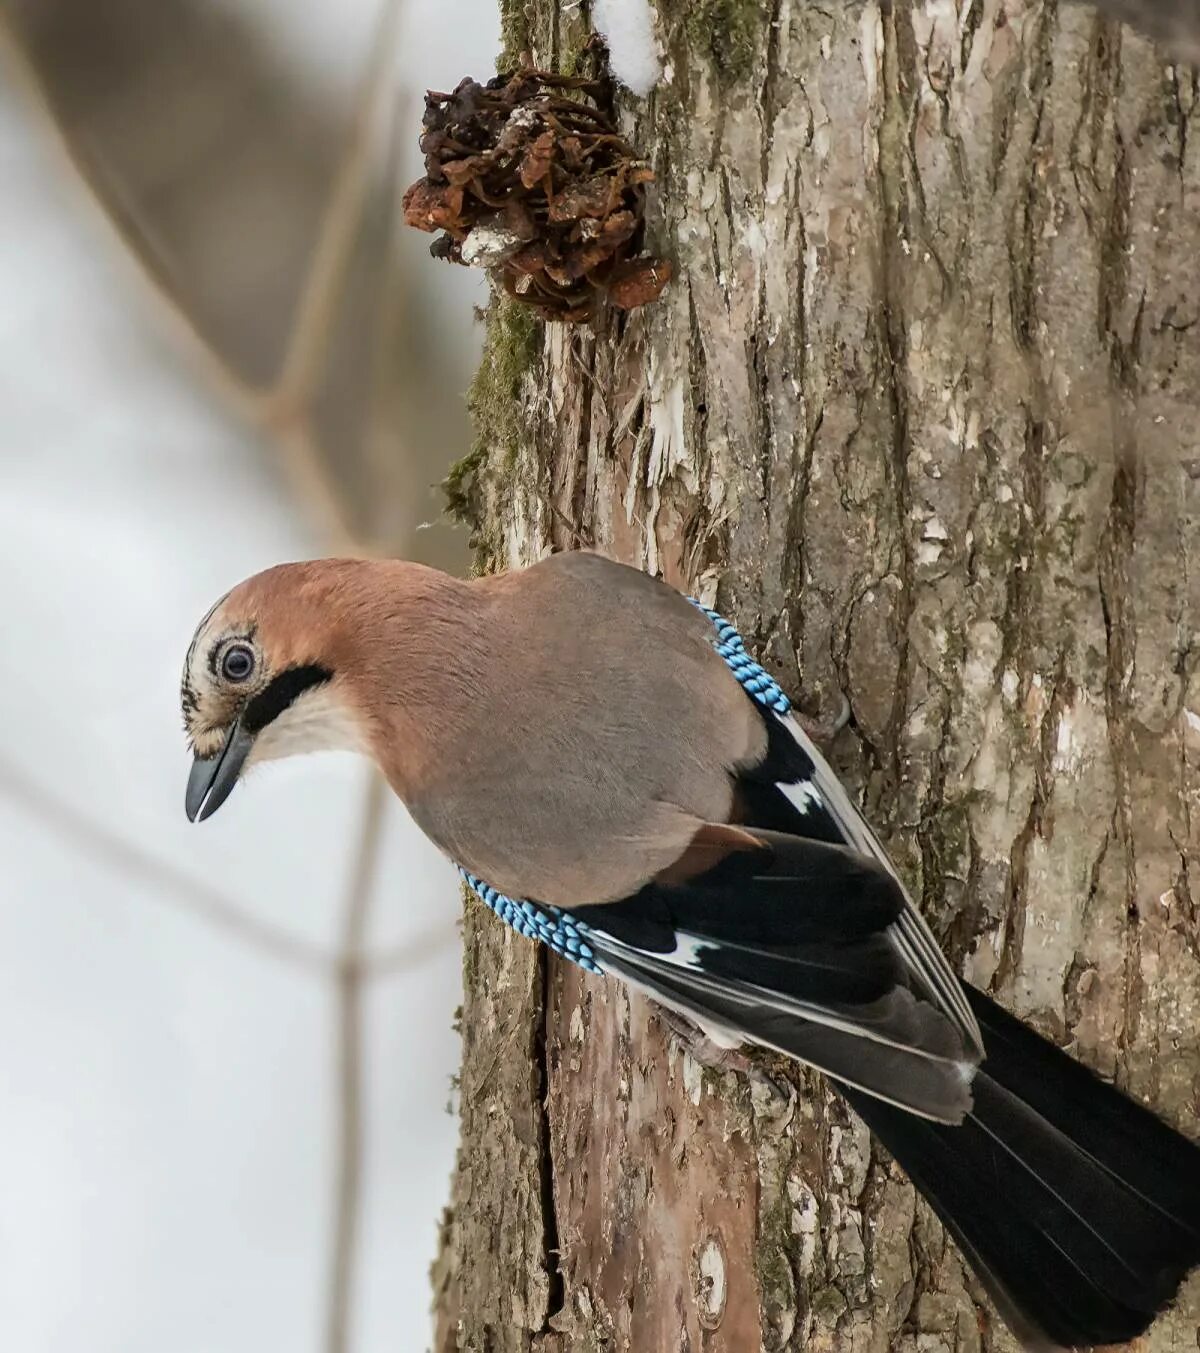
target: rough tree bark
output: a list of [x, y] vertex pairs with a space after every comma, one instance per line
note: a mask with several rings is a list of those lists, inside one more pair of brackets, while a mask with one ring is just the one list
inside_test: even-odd
[[[854, 713], [833, 754], [957, 964], [1007, 1005], [1193, 1136], [1200, 1134], [1200, 897], [1193, 890], [1200, 802], [1200, 143], [1198, 80], [1143, 40], [1085, 9], [1011, 0], [819, 6], [794, 0], [658, 0], [668, 76], [647, 102], [628, 101], [622, 117], [657, 171], [650, 244], [677, 264], [662, 302], [597, 334], [531, 324], [506, 304], [492, 307], [487, 355], [474, 392], [479, 448], [454, 481], [488, 564], [525, 562], [552, 548], [591, 543], [720, 602], [778, 677], [814, 713], [847, 692]], [[461, 1157], [438, 1270], [438, 1351], [1013, 1349], [941, 1227], [851, 1114], [810, 1074], [793, 1074], [788, 1098], [738, 1076], [701, 1071], [641, 1000], [555, 961], [468, 905]], [[508, 48], [567, 65], [587, 32], [578, 9], [555, 0], [508, 0]], [[1142, 1345], [1155, 1353], [1198, 1347], [1200, 1280]]]

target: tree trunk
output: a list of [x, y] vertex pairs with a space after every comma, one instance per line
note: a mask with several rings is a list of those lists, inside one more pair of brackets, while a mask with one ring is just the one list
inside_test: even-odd
[[[1197, 79], [1130, 32], [1081, 8], [1008, 0], [819, 6], [794, 0], [658, 0], [667, 76], [648, 101], [626, 100], [622, 119], [656, 171], [649, 244], [677, 270], [661, 301], [599, 332], [530, 323], [508, 303], [493, 306], [485, 362], [473, 394], [479, 449], [455, 483], [488, 564], [515, 564], [583, 542], [650, 569], [718, 604], [807, 711], [833, 713], [844, 689], [854, 714], [832, 757], [963, 973], [1191, 1136], [1200, 1134], [1200, 920], [1191, 880], [1200, 814], [1200, 324], [1200, 148]], [[548, 957], [474, 905], [467, 906], [461, 1156], [438, 1274], [439, 1351], [1014, 1349], [934, 1215], [815, 1074], [788, 1071], [789, 1095], [736, 1074], [701, 1071], [642, 999]], [[565, 65], [586, 35], [577, 9], [552, 0], [509, 0], [508, 49]], [[1195, 1277], [1142, 1348], [1196, 1348], [1200, 1283]]]

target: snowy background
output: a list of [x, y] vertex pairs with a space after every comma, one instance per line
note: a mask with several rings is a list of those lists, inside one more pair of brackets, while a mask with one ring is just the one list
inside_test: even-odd
[[[429, 1346], [429, 1272], [457, 1134], [447, 1107], [458, 1053], [451, 1021], [461, 995], [456, 893], [448, 868], [389, 801], [361, 944], [371, 970], [361, 984], [361, 1205], [350, 1250], [350, 1319], [331, 1314], [345, 1111], [336, 963], [363, 835], [369, 776], [359, 761], [330, 756], [265, 769], [210, 823], [191, 828], [182, 814], [187, 761], [178, 708], [179, 667], [194, 624], [213, 599], [242, 575], [281, 559], [324, 554], [330, 543], [295, 499], [266, 439], [216, 399], [133, 278], [134, 269], [64, 166], [45, 121], [0, 64], [0, 906], [0, 1347], [22, 1353], [260, 1353], [264, 1350], [414, 1353]], [[398, 43], [412, 133], [418, 89], [491, 71], [497, 40], [493, 0], [427, 2], [407, 6]], [[332, 7], [260, 3], [263, 30], [277, 33], [296, 72], [349, 97], [375, 15], [359, 0]], [[460, 400], [479, 289], [429, 261], [433, 286], [446, 274], [443, 322], [463, 354], [450, 395]], [[447, 462], [465, 449], [450, 440], [437, 454]]]

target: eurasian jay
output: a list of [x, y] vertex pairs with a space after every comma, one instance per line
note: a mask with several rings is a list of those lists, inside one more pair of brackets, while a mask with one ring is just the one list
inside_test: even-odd
[[794, 715], [782, 690], [749, 656], [730, 625], [658, 580], [592, 553], [560, 553], [520, 571], [465, 582], [412, 563], [336, 560], [281, 565], [244, 581], [202, 619], [187, 655], [181, 701], [195, 756], [185, 798], [189, 819], [208, 818], [255, 762], [323, 748], [354, 748], [372, 757], [419, 825], [501, 917], [587, 968], [623, 979], [721, 1044], [768, 1047], [822, 1070], [895, 1157], [953, 1234], [1004, 1317], [1031, 1349], [1127, 1341], [1145, 1329], [1200, 1258], [1200, 1150], [957, 977], [870, 829]]

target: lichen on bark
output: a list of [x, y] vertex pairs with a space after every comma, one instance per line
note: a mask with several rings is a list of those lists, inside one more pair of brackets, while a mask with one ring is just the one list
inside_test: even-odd
[[[525, 562], [550, 549], [592, 544], [720, 602], [790, 692], [817, 713], [846, 691], [854, 714], [833, 755], [956, 963], [1009, 1007], [1194, 1136], [1200, 1132], [1200, 925], [1193, 890], [1200, 749], [1197, 528], [1200, 524], [1200, 162], [1196, 76], [1085, 7], [992, 0], [963, 5], [694, 5], [658, 0], [667, 76], [648, 101], [622, 100], [622, 127], [656, 169], [647, 245], [676, 262], [676, 279], [656, 306], [588, 333], [551, 326], [513, 362], [489, 357], [470, 503], [490, 567]], [[937, 1220], [817, 1076], [770, 1065], [771, 1081], [701, 1071], [640, 999], [534, 952], [468, 908], [463, 1147], [443, 1262], [439, 1350], [1013, 1349]], [[551, 65], [578, 51], [587, 32], [575, 7], [535, 0], [505, 9], [508, 39]], [[1195, 1346], [1200, 1280], [1145, 1341], [1147, 1352]], [[503, 307], [492, 312], [489, 342], [507, 344]]]

